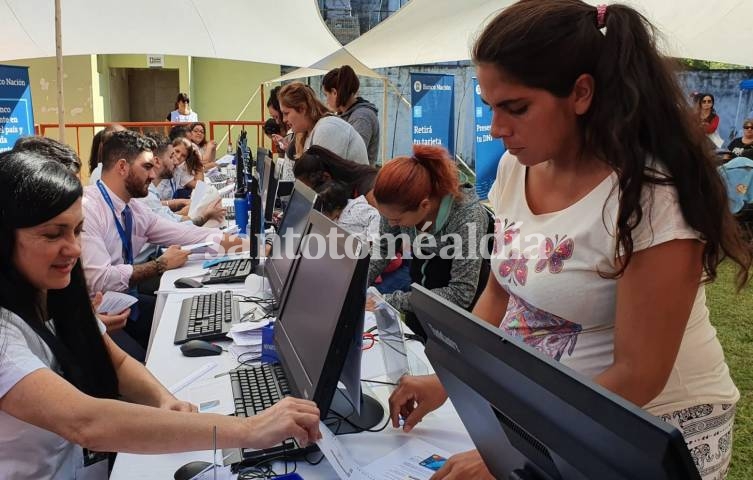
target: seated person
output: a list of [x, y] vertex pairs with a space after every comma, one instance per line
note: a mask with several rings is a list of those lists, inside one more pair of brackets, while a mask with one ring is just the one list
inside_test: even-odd
[[732, 151], [732, 158], [737, 157], [744, 156], [749, 158], [753, 158], [753, 118], [750, 118], [743, 121], [743, 135], [732, 140], [727, 147], [727, 150]]
[[216, 161], [217, 145], [215, 141], [206, 139], [206, 128], [204, 124], [200, 122], [196, 122], [188, 125], [188, 129], [186, 137], [198, 147], [200, 152], [204, 171], [208, 171], [213, 168], [217, 167]]
[[112, 132], [125, 130], [124, 126], [117, 124], [111, 124], [96, 133], [93, 137], [90, 153], [89, 172], [89, 185], [94, 184], [101, 176], [102, 167], [100, 163], [101, 161], [102, 145]]
[[[178, 222], [189, 221], [198, 226], [203, 226], [208, 220], [224, 221], [226, 210], [221, 204], [220, 198], [213, 204], [205, 206], [192, 218], [187, 216], [190, 201], [186, 199], [160, 200], [160, 187], [166, 181], [172, 181], [175, 168], [175, 159], [172, 145], [163, 134], [150, 132], [145, 135], [155, 142], [156, 147], [153, 151], [155, 177], [150, 184], [147, 196], [138, 200], [145, 203], [152, 211], [169, 220]], [[176, 214], [171, 210], [177, 204], [184, 206]]]
[[346, 160], [320, 145], [313, 145], [294, 164], [293, 171], [296, 179], [300, 180], [308, 186], [315, 190], [321, 185], [330, 180], [345, 182], [351, 190], [351, 199], [363, 195], [371, 206], [376, 206], [376, 202], [373, 197], [373, 189], [378, 170], [372, 166], [361, 164]]
[[212, 449], [212, 429], [217, 428], [217, 447], [268, 447], [294, 436], [304, 444], [318, 439], [319, 412], [314, 403], [289, 397], [256, 416], [247, 418], [209, 414], [196, 414], [196, 407], [177, 399], [141, 365], [129, 357], [114, 344], [92, 310], [79, 257], [81, 253], [80, 235], [84, 226], [81, 182], [61, 164], [31, 152], [8, 152], [0, 155], [0, 202], [6, 207], [0, 211], [0, 416], [0, 468], [3, 478], [82, 478], [104, 480], [108, 477], [108, 455], [94, 452], [166, 453]]
[[378, 210], [367, 202], [366, 198], [362, 194], [355, 199], [351, 199], [352, 189], [344, 182], [331, 180], [319, 186], [316, 190], [321, 207], [321, 212], [346, 230], [370, 242], [376, 240], [379, 234], [381, 217]]
[[359, 133], [347, 122], [329, 112], [328, 108], [320, 101], [310, 87], [300, 82], [293, 82], [282, 87], [278, 94], [283, 121], [287, 123], [295, 133], [296, 151], [298, 156], [312, 145], [319, 145], [348, 160], [365, 165], [369, 164], [366, 146]]
[[172, 143], [177, 166], [174, 174], [174, 178], [177, 189], [174, 195], [175, 198], [190, 198], [191, 193], [197, 182], [204, 180], [204, 169], [202, 163], [202, 157], [198, 147], [185, 137], [177, 137]]
[[38, 136], [27, 136], [18, 138], [14, 145], [12, 150], [16, 152], [30, 151], [35, 152], [47, 158], [54, 159], [61, 163], [71, 170], [76, 176], [80, 178], [81, 161], [77, 153], [68, 146], [48, 137]]
[[[483, 286], [489, 268], [483, 268], [483, 257], [487, 257], [485, 236], [489, 227], [488, 217], [481, 205], [472, 185], [460, 185], [456, 166], [443, 147], [414, 145], [412, 156], [398, 157], [386, 163], [377, 175], [373, 193], [381, 216], [380, 236], [372, 254], [369, 270], [369, 284], [371, 284], [394, 256], [398, 237], [411, 246], [412, 254], [410, 269], [411, 280], [420, 284], [462, 308], [471, 309]], [[420, 337], [425, 338], [425, 333], [413, 314], [410, 302], [411, 292], [395, 291], [384, 296], [386, 301], [405, 314], [406, 324]]]
[[[217, 230], [198, 227], [188, 222], [178, 223], [164, 219], [139, 202], [129, 202], [133, 198], [144, 198], [148, 193], [148, 188], [155, 176], [152, 149], [155, 143], [134, 131], [114, 132], [103, 148], [103, 171], [101, 180], [85, 189], [83, 205], [87, 222], [86, 230], [82, 233], [83, 250], [82, 261], [91, 293], [102, 291], [130, 291], [138, 296], [140, 300], [125, 330], [146, 349], [152, 320], [153, 298], [135, 291], [136, 285], [159, 276], [166, 270], [180, 267], [186, 262], [189, 252], [180, 249], [180, 245], [212, 241], [218, 242], [224, 250], [241, 248], [241, 239], [228, 237]], [[134, 258], [146, 243], [171, 246], [159, 257], [143, 264], [134, 265]]]
[[[691, 115], [670, 65], [656, 48], [650, 25], [640, 13], [625, 5], [595, 7], [582, 1], [544, 2], [520, 1], [504, 10], [488, 23], [472, 50], [482, 99], [492, 110], [491, 135], [502, 138], [508, 149], [501, 160], [489, 197], [497, 217], [492, 272], [473, 313], [484, 320], [680, 430], [704, 480], [724, 479], [732, 456], [732, 433], [739, 392], [732, 379], [706, 305], [705, 283], [715, 280], [722, 259], [738, 269], [737, 286], [740, 291], [749, 278], [753, 257], [730, 213], [721, 179], [695, 125], [687, 123]], [[406, 416], [405, 431], [410, 431], [423, 416], [445, 402], [446, 394], [436, 376], [402, 378], [390, 401], [393, 424], [397, 426], [398, 415]], [[445, 479], [492, 479], [477, 451], [453, 456], [435, 476]], [[649, 82], [643, 72], [653, 72]], [[630, 52], [617, 58], [613, 53]]]

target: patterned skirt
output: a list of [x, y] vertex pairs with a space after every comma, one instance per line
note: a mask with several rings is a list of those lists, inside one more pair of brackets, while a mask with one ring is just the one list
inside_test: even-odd
[[724, 480], [728, 472], [732, 450], [732, 434], [735, 412], [735, 406], [731, 404], [703, 404], [662, 415], [658, 417], [682, 431], [689, 450], [703, 480]]

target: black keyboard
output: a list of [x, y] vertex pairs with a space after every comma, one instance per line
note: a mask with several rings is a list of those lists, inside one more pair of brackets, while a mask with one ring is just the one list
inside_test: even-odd
[[[291, 391], [283, 369], [280, 364], [264, 364], [254, 367], [234, 370], [229, 372], [235, 403], [236, 417], [249, 417], [255, 415], [272, 406], [286, 396], [291, 395]], [[254, 449], [240, 449], [243, 459], [259, 459], [283, 453], [291, 454], [299, 450], [298, 444], [291, 438], [282, 443], [267, 449], [260, 450]]]
[[232, 291], [220, 291], [211, 293], [199, 295], [183, 300], [182, 306], [176, 331], [174, 343], [179, 344], [193, 339], [210, 340], [224, 338], [233, 324], [238, 322], [240, 317], [238, 303], [234, 300]]
[[215, 173], [207, 174], [207, 177], [211, 182], [216, 183], [225, 182], [228, 180], [228, 176], [223, 173], [219, 172], [213, 172]]
[[244, 282], [246, 278], [252, 271], [253, 266], [250, 259], [235, 259], [219, 263], [211, 268], [209, 273], [202, 279], [202, 284], [231, 283], [235, 283]]

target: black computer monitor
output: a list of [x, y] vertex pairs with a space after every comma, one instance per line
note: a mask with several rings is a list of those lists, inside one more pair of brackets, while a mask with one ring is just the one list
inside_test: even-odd
[[308, 224], [309, 215], [315, 206], [317, 198], [316, 192], [301, 182], [296, 181], [278, 231], [272, 238], [272, 251], [265, 263], [265, 275], [268, 279], [273, 296], [278, 304], [282, 304], [287, 280], [294, 261], [298, 255], [299, 249], [303, 235]]
[[[262, 162], [264, 166], [263, 169], [263, 176], [260, 171], [259, 184], [259, 194], [264, 222], [266, 222], [267, 214], [268, 201], [271, 195], [272, 197], [272, 204], [274, 204], [274, 194], [276, 194], [275, 164], [271, 157], [264, 157]], [[262, 228], [265, 226], [262, 223]]]
[[244, 156], [242, 148], [240, 144], [236, 148], [235, 158], [236, 168], [236, 188], [235, 193], [239, 195], [244, 195], [247, 191]]
[[267, 157], [271, 160], [272, 156], [268, 150], [262, 147], [258, 147], [257, 150], [256, 165], [255, 165], [258, 176], [260, 182], [263, 181], [263, 177], [265, 173], [265, 166], [264, 162]]
[[681, 434], [675, 428], [525, 344], [522, 340], [509, 336], [419, 285], [412, 284], [411, 304], [427, 335], [426, 353], [459, 415], [494, 478], [527, 480], [624, 479], [701, 479]]
[[268, 176], [268, 184], [266, 188], [266, 197], [263, 202], [264, 206], [264, 215], [265, 227], [270, 227], [273, 223], [273, 218], [278, 196], [278, 188], [279, 182], [278, 173], [275, 161], [273, 159], [269, 165], [265, 159], [265, 169], [270, 173]]
[[[315, 211], [310, 214], [310, 226], [301, 246], [301, 256], [294, 264], [291, 274], [290, 286], [275, 323], [274, 340], [278, 356], [294, 395], [314, 401], [320, 410], [322, 420], [337, 415], [362, 428], [370, 428], [383, 419], [384, 412], [380, 404], [369, 397], [361, 397], [361, 416], [354, 415], [354, 406], [344, 401], [345, 393], [336, 394], [338, 381], [350, 352], [355, 351], [360, 355], [369, 260], [368, 248], [360, 239], [344, 230], [320, 213]], [[335, 433], [346, 433], [344, 429]]]

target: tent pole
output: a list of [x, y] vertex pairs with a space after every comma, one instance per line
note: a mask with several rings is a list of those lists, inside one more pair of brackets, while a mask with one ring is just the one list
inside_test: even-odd
[[388, 97], [387, 93], [388, 87], [388, 81], [387, 77], [382, 77], [383, 85], [383, 99], [382, 122], [382, 137], [381, 141], [382, 151], [382, 165], [386, 164], [386, 154], [387, 132], [387, 117]]
[[57, 99], [58, 121], [58, 126], [59, 130], [58, 139], [61, 143], [65, 143], [65, 118], [63, 88], [63, 68], [62, 45], [62, 31], [61, 8], [61, 0], [55, 0], [55, 21], [56, 43], [57, 82]]

